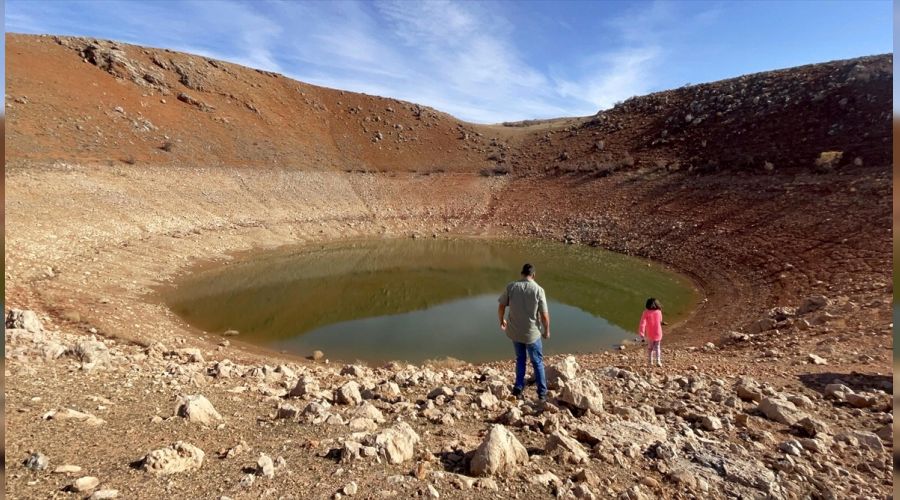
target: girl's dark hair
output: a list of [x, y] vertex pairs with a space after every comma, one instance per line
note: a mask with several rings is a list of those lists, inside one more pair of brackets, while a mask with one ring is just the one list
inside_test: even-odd
[[646, 303], [645, 308], [649, 310], [659, 310], [662, 308], [660, 302], [656, 299], [652, 297], [647, 299]]

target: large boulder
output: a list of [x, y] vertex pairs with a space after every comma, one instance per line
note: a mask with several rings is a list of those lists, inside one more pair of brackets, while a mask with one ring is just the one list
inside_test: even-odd
[[393, 427], [385, 430], [375, 436], [373, 442], [374, 446], [378, 449], [380, 453], [386, 457], [389, 463], [394, 464], [399, 464], [414, 457], [414, 446], [420, 441], [419, 435], [413, 430], [409, 424], [405, 422], [401, 422]]
[[5, 327], [8, 329], [23, 329], [31, 333], [40, 333], [43, 329], [42, 324], [38, 318], [37, 314], [30, 310], [12, 309], [8, 311], [5, 322]]
[[199, 395], [186, 395], [179, 397], [176, 409], [176, 415], [185, 418], [189, 421], [209, 425], [221, 420], [222, 417], [205, 396]]
[[502, 425], [497, 424], [493, 426], [488, 434], [475, 452], [470, 463], [470, 473], [475, 476], [488, 476], [498, 474], [512, 474], [517, 470], [519, 465], [527, 463], [529, 458], [526, 448], [517, 440], [515, 436]]
[[577, 377], [579, 366], [574, 356], [567, 356], [562, 360], [548, 365], [546, 369], [546, 377], [549, 388], [558, 389], [560, 381], [566, 382], [573, 380]]
[[165, 475], [190, 471], [201, 467], [205, 456], [204, 452], [195, 446], [182, 441], [178, 441], [168, 447], [152, 451], [145, 456], [142, 463], [142, 468], [147, 471], [159, 475]]
[[564, 382], [559, 380], [560, 388], [559, 402], [560, 401], [573, 407], [598, 413], [603, 412], [603, 396], [599, 389], [593, 381], [586, 379], [576, 379]]
[[759, 404], [757, 408], [764, 415], [769, 419], [787, 425], [793, 425], [808, 416], [794, 405], [789, 401], [772, 397], [769, 397], [762, 400]]

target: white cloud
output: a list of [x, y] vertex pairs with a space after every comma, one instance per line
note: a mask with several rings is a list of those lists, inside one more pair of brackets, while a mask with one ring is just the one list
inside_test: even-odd
[[77, 33], [197, 53], [261, 69], [277, 71], [309, 83], [415, 101], [472, 121], [493, 122], [590, 114], [617, 101], [655, 88], [654, 68], [664, 56], [665, 40], [678, 34], [663, 28], [671, 23], [674, 8], [667, 2], [640, 4], [631, 11], [607, 20], [602, 28], [617, 35], [617, 43], [580, 58], [561, 53], [562, 67], [538, 67], [546, 62], [529, 60], [524, 38], [504, 12], [508, 5], [440, 0], [425, 2], [400, 1], [362, 2], [243, 2], [231, 0], [194, 0], [177, 5], [164, 2], [33, 2], [10, 0], [6, 16], [7, 26], [34, 32]]
[[612, 107], [615, 103], [636, 95], [645, 94], [652, 90], [654, 84], [653, 67], [662, 52], [656, 45], [623, 49], [611, 54], [604, 54], [594, 59], [599, 59], [585, 75], [575, 81], [562, 79], [556, 82], [557, 91], [564, 97], [586, 101], [600, 109]]

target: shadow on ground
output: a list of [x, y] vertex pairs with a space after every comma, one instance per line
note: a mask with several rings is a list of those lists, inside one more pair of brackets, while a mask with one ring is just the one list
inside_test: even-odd
[[882, 390], [891, 393], [893, 392], [893, 381], [891, 375], [885, 375], [867, 374], [855, 372], [843, 373], [826, 372], [824, 373], [815, 373], [803, 374], [799, 376], [800, 381], [808, 387], [821, 393], [824, 393], [824, 388], [829, 384], [836, 383], [840, 383], [849, 387], [855, 392], [861, 392], [875, 390]]

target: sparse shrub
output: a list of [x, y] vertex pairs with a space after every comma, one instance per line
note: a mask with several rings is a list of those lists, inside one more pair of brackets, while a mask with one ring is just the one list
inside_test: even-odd
[[175, 145], [176, 144], [172, 141], [166, 141], [158, 148], [166, 152], [170, 152], [174, 149]]

